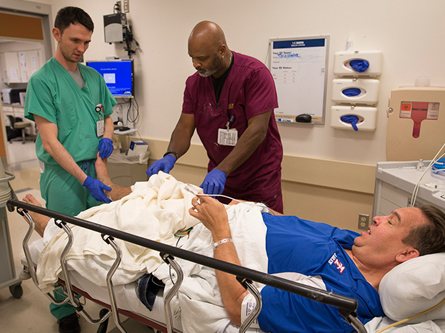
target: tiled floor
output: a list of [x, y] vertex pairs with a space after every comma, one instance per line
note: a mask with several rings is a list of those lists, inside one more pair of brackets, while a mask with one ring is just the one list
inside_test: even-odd
[[[7, 287], [0, 290], [0, 332], [36, 332], [41, 333], [58, 332], [58, 326], [55, 319], [49, 312], [49, 301], [37, 288], [32, 281], [32, 279], [22, 281], [23, 296], [19, 299], [14, 298]], [[9, 182], [20, 200], [26, 193], [31, 193], [42, 202], [39, 189], [39, 180], [40, 174], [37, 159], [35, 155], [35, 147], [33, 142], [27, 141], [26, 143], [16, 142], [8, 144], [9, 156], [9, 164], [4, 167], [6, 171], [14, 173], [15, 179]], [[27, 223], [15, 212], [7, 213], [14, 263], [18, 273], [21, 269], [20, 261], [24, 256], [21, 244], [27, 229]], [[128, 332], [153, 332], [152, 330], [136, 322], [121, 318]], [[83, 333], [97, 332], [98, 325], [89, 324], [85, 319], [81, 318], [80, 321]], [[101, 307], [89, 301], [85, 307], [93, 318], [97, 318]], [[107, 332], [119, 332], [111, 318], [110, 319]], [[38, 235], [34, 233], [33, 239], [38, 239]], [[0, 270], [5, 269], [0, 266]]]

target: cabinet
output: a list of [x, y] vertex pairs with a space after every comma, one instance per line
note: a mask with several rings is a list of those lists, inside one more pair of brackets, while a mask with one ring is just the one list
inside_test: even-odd
[[431, 176], [430, 170], [428, 170], [421, 180], [424, 169], [430, 162], [425, 160], [423, 170], [417, 170], [417, 161], [409, 162], [381, 162], [377, 163], [375, 187], [374, 199], [373, 216], [385, 216], [390, 214], [393, 210], [411, 205], [411, 197], [417, 183], [421, 179], [415, 206], [419, 206], [423, 204], [430, 204], [440, 209], [445, 212], [445, 183]]
[[21, 78], [21, 82], [28, 82], [28, 81], [32, 74], [36, 71], [41, 67], [40, 60], [41, 59], [39, 50], [31, 50], [29, 51], [22, 51], [18, 52], [19, 61], [20, 67]]
[[4, 52], [0, 54], [0, 62], [2, 70], [2, 78], [3, 82], [7, 84], [16, 83], [26, 83], [29, 79], [32, 74], [41, 67], [41, 56], [39, 50], [27, 50], [29, 51], [8, 52]]
[[8, 84], [13, 83], [17, 83], [21, 82], [19, 69], [18, 52], [5, 52], [1, 54], [2, 77], [3, 82]]

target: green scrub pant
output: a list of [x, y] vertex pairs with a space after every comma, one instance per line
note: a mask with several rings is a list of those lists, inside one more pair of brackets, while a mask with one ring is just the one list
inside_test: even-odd
[[[40, 182], [40, 186], [42, 198], [46, 201], [46, 208], [52, 210], [71, 216], [75, 216], [84, 210], [101, 204], [103, 203], [94, 199], [89, 192], [77, 179], [67, 172], [60, 165], [51, 165], [45, 164], [45, 169], [41, 175]], [[94, 166], [94, 160], [83, 161], [78, 163], [85, 173], [93, 178], [96, 178], [96, 174]]]
[[[53, 303], [50, 303], [50, 311], [53, 316], [58, 320], [76, 312], [75, 307], [68, 303], [65, 303], [61, 305], [57, 305]], [[53, 293], [54, 297], [57, 301], [61, 301], [68, 297], [63, 291], [63, 287], [58, 287]]]
[[[67, 172], [59, 165], [45, 165], [45, 169], [40, 178], [40, 186], [42, 198], [46, 201], [46, 208], [52, 210], [71, 216], [75, 216], [82, 211], [94, 206], [99, 205], [103, 203], [94, 199], [86, 188], [74, 177]], [[51, 303], [50, 310], [53, 316], [58, 320], [75, 312], [75, 308], [70, 304], [66, 304], [58, 305]], [[78, 163], [85, 173], [93, 178], [97, 178], [94, 166], [94, 160], [83, 161]], [[54, 291], [54, 296], [56, 300], [62, 300], [65, 298]]]

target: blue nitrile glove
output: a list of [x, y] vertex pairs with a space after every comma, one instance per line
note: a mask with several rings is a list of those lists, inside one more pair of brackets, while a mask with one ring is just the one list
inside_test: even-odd
[[352, 69], [356, 71], [361, 73], [366, 71], [369, 67], [369, 62], [365, 60], [355, 59], [353, 61], [352, 59], [349, 63]]
[[146, 172], [149, 178], [150, 177], [155, 174], [156, 174], [160, 171], [162, 171], [166, 173], [169, 173], [173, 168], [176, 161], [176, 158], [172, 155], [168, 154], [170, 155], [167, 155], [161, 159], [154, 162], [153, 162]]
[[344, 89], [342, 92], [344, 95], [349, 97], [353, 97], [357, 96], [361, 94], [361, 89], [357, 88], [346, 88], [348, 89]]
[[113, 144], [111, 139], [107, 138], [102, 138], [99, 142], [98, 148], [99, 154], [99, 156], [103, 159], [104, 159], [110, 156], [114, 149]]
[[346, 123], [350, 123], [354, 130], [357, 131], [358, 131], [357, 123], [359, 122], [359, 117], [355, 115], [346, 115], [341, 117], [341, 121], [345, 122]]
[[209, 195], [214, 194], [220, 194], [223, 192], [227, 176], [226, 175], [223, 171], [216, 169], [214, 169], [208, 173], [200, 187], [203, 188], [204, 193]]
[[87, 176], [83, 184], [88, 190], [90, 192], [94, 199], [101, 202], [111, 202], [111, 200], [105, 195], [104, 190], [109, 191], [111, 191], [111, 188], [105, 185], [100, 181], [91, 177], [92, 176]]

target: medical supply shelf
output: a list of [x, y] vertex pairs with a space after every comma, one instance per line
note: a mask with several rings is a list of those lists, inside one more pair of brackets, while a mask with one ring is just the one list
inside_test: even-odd
[[118, 129], [115, 129], [113, 133], [119, 135], [130, 135], [134, 134], [138, 131], [137, 129], [129, 128], [128, 130], [122, 131]]
[[[374, 199], [373, 216], [387, 215], [396, 209], [409, 206], [411, 203], [411, 197], [416, 185], [423, 174], [430, 161], [424, 161], [421, 170], [417, 168], [419, 161], [408, 161], [406, 162], [381, 162], [377, 163]], [[440, 209], [445, 212], [445, 182], [442, 182], [438, 179], [431, 176], [429, 169], [422, 178], [418, 192], [417, 199], [414, 206], [419, 206], [423, 204], [430, 204]]]
[[[21, 285], [21, 280], [18, 276], [14, 267], [14, 262], [11, 244], [9, 228], [7, 219], [6, 204], [7, 200], [1, 201], [0, 208], [0, 289], [8, 287], [13, 297], [18, 299], [22, 296], [23, 292]], [[4, 172], [10, 177], [0, 179], [0, 183], [8, 182], [16, 177], [8, 172]]]

